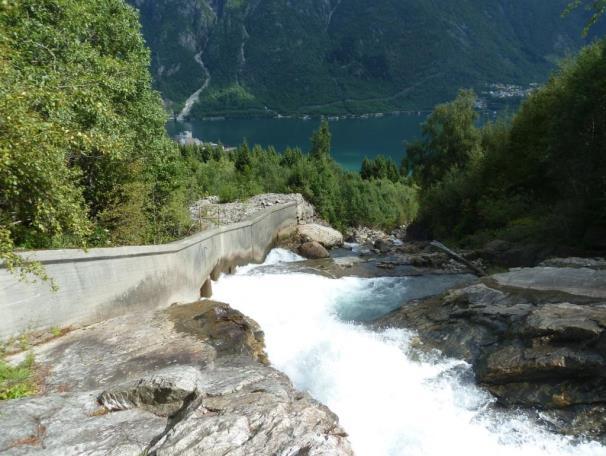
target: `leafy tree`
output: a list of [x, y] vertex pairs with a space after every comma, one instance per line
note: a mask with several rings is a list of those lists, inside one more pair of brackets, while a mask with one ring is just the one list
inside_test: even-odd
[[407, 175], [412, 174], [421, 185], [426, 185], [443, 177], [453, 167], [463, 167], [471, 157], [480, 151], [480, 130], [476, 127], [477, 115], [475, 108], [476, 97], [474, 92], [469, 90], [462, 90], [454, 101], [436, 106], [422, 127], [424, 139], [408, 145], [406, 156], [402, 164], [402, 174]]

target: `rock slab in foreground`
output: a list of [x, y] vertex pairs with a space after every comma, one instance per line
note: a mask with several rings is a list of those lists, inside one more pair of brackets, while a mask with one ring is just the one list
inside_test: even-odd
[[550, 420], [555, 429], [570, 435], [588, 435], [606, 442], [606, 303], [602, 296], [606, 288], [606, 277], [599, 276], [605, 272], [590, 269], [550, 268], [539, 267], [519, 270], [497, 275], [470, 286], [449, 292], [439, 297], [410, 303], [375, 323], [382, 326], [415, 328], [426, 348], [437, 348], [446, 355], [464, 359], [472, 364], [477, 380], [496, 396], [503, 405], [515, 407], [519, 406], [545, 410], [544, 417]]
[[188, 305], [171, 307], [168, 311], [132, 315], [111, 320], [77, 331], [35, 348], [36, 358], [42, 370], [47, 372], [45, 394], [39, 397], [0, 402], [0, 453], [10, 455], [63, 455], [72, 454], [105, 455], [307, 455], [352, 455], [350, 445], [335, 415], [308, 395], [295, 390], [285, 375], [268, 366], [263, 343], [263, 333], [254, 321], [224, 304], [204, 301]]

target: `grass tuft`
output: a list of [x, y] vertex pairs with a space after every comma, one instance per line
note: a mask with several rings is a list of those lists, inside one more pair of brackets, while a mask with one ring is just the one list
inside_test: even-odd
[[0, 400], [17, 399], [35, 394], [37, 389], [34, 374], [34, 356], [30, 353], [23, 362], [16, 366], [12, 366], [0, 358]]

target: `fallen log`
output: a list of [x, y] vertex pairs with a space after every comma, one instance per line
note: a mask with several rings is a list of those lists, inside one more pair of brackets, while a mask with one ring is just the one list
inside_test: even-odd
[[431, 241], [430, 245], [439, 250], [443, 252], [451, 258], [456, 261], [464, 265], [474, 272], [474, 273], [480, 277], [486, 276], [487, 274], [484, 270], [478, 267], [471, 262], [447, 247], [439, 241]]

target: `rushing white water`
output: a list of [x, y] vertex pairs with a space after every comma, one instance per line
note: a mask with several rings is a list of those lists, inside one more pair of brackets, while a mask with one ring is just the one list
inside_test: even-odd
[[[366, 456], [398, 455], [425, 456], [497, 456], [504, 455], [527, 456], [551, 455], [606, 456], [606, 448], [595, 442], [574, 443], [571, 439], [550, 433], [524, 415], [493, 410], [491, 396], [471, 383], [469, 367], [464, 362], [436, 357], [432, 358], [419, 356], [410, 347], [413, 334], [405, 330], [389, 330], [378, 332], [340, 320], [338, 311], [349, 302], [360, 303], [358, 297], [370, 284], [379, 289], [383, 279], [363, 279], [351, 278], [336, 280], [309, 274], [253, 274], [254, 267], [241, 268], [235, 275], [223, 277], [214, 287], [214, 299], [226, 302], [258, 321], [265, 333], [268, 354], [273, 365], [287, 374], [299, 389], [305, 390], [334, 411], [348, 434], [357, 455]], [[275, 264], [284, 261], [296, 261], [301, 258], [277, 249], [270, 256], [266, 264]], [[386, 281], [389, 286], [382, 292], [395, 294], [405, 291]], [[400, 282], [399, 287], [413, 287], [414, 282]], [[378, 292], [378, 300], [387, 299]]]

